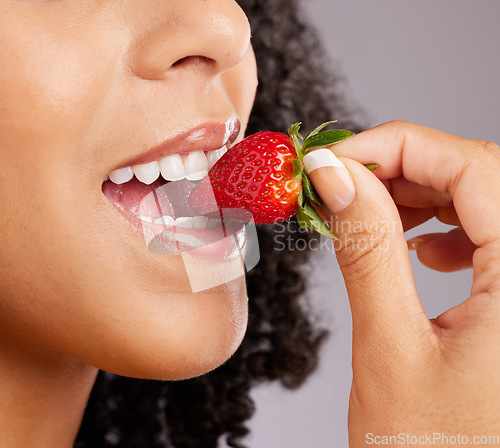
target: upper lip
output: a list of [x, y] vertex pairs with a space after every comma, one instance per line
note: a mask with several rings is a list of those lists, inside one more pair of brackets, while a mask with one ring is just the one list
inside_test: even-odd
[[166, 140], [157, 146], [152, 148], [148, 149], [143, 153], [133, 157], [122, 163], [116, 169], [137, 165], [145, 164], [162, 159], [167, 156], [180, 153], [184, 153], [196, 151], [208, 151], [218, 149], [233, 144], [239, 133], [241, 125], [239, 118], [234, 116], [224, 123], [216, 122], [208, 122], [190, 129], [172, 138]]

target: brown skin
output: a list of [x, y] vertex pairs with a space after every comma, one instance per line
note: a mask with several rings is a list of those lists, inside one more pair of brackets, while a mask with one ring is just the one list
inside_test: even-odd
[[[449, 436], [467, 436], [469, 444], [481, 445], [474, 436], [499, 436], [500, 356], [500, 205], [498, 193], [500, 189], [500, 149], [497, 144], [458, 137], [425, 127], [403, 122], [390, 122], [361, 133], [333, 147], [333, 151], [345, 164], [355, 183], [356, 197], [350, 205], [334, 214], [327, 212], [337, 228], [336, 255], [347, 286], [353, 321], [353, 379], [349, 407], [349, 446], [355, 448], [382, 443], [373, 437], [403, 434], [418, 436], [437, 433]], [[416, 247], [419, 260], [433, 269], [448, 272], [472, 267], [474, 271], [471, 297], [434, 319], [427, 318], [418, 296], [403, 230], [412, 228], [436, 215], [441, 221], [458, 225], [451, 233], [434, 235], [432, 242], [427, 235]], [[335, 192], [330, 188], [329, 179], [319, 174], [324, 167], [312, 172], [311, 179], [325, 203], [335, 201]], [[373, 174], [362, 165], [376, 162], [379, 166]], [[438, 438], [432, 446], [457, 446], [465, 441], [449, 445]], [[499, 446], [499, 438], [490, 440], [488, 446]], [[411, 446], [429, 446], [422, 436], [420, 442]]]
[[[10, 446], [53, 446], [70, 447], [98, 368], [124, 375], [149, 378], [176, 379], [199, 375], [220, 365], [236, 350], [244, 334], [247, 318], [247, 301], [244, 277], [200, 293], [192, 294], [182, 260], [149, 254], [144, 241], [101, 192], [102, 179], [123, 162], [187, 130], [208, 122], [222, 123], [234, 116], [239, 116], [243, 135], [253, 101], [257, 82], [248, 21], [234, 0], [97, 2], [77, 1], [51, 2], [0, 0], [0, 60], [9, 61], [0, 71], [0, 164], [5, 168], [0, 176], [2, 250], [0, 257], [0, 432]], [[29, 420], [30, 432], [24, 430]]]
[[[175, 379], [198, 375], [219, 365], [233, 353], [243, 337], [247, 316], [246, 292], [243, 278], [195, 295], [191, 292], [181, 260], [154, 256], [147, 251], [143, 241], [100, 192], [103, 178], [124, 161], [182, 131], [208, 121], [223, 122], [237, 113], [245, 129], [256, 86], [255, 63], [249, 44], [249, 29], [245, 16], [232, 0], [135, 1], [109, 2], [0, 0], [0, 60], [10, 62], [0, 69], [0, 194], [2, 198], [0, 272], [0, 429], [2, 447], [71, 447], [98, 368], [136, 377]], [[359, 135], [335, 147], [354, 179], [357, 194], [353, 203], [335, 216], [342, 221], [376, 224], [397, 223], [408, 229], [436, 213], [462, 226], [452, 237], [418, 245], [418, 254], [427, 265], [444, 271], [471, 266], [476, 270], [470, 299], [433, 320], [427, 319], [416, 294], [404, 236], [398, 225], [393, 233], [337, 234], [352, 241], [369, 238], [373, 245], [335, 245], [353, 310], [353, 380], [349, 416], [350, 446], [363, 447], [367, 431], [380, 435], [404, 431], [412, 435], [435, 430], [451, 434], [498, 434], [499, 306], [500, 210], [498, 206], [499, 148], [403, 123], [392, 123]], [[373, 175], [361, 165], [375, 162], [381, 166]], [[459, 240], [464, 250], [452, 249]]]

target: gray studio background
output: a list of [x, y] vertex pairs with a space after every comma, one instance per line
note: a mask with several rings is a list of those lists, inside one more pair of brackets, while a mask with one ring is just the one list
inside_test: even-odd
[[[500, 2], [496, 0], [303, 0], [308, 17], [317, 25], [334, 65], [346, 76], [348, 97], [365, 110], [371, 126], [393, 119], [408, 120], [467, 137], [485, 139], [500, 142], [500, 90], [498, 86], [500, 75]], [[318, 371], [303, 388], [296, 392], [287, 392], [276, 386], [261, 387], [253, 393], [257, 403], [257, 412], [251, 423], [252, 434], [247, 441], [251, 448], [347, 448], [347, 414], [351, 375], [351, 318], [343, 281], [333, 254], [327, 251], [315, 254], [317, 269], [313, 280], [316, 286], [311, 292], [316, 308], [333, 333], [322, 353], [322, 361]], [[412, 252], [412, 260], [418, 289], [428, 315], [433, 317], [469, 296], [473, 271], [446, 274], [434, 272], [422, 266]], [[408, 237], [435, 231], [445, 231], [451, 228], [434, 221], [408, 232]]]

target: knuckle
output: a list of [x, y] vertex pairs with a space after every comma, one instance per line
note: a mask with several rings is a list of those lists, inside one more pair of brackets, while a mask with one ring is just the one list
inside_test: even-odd
[[480, 178], [484, 178], [485, 174], [484, 170], [485, 166], [490, 168], [497, 169], [500, 162], [500, 148], [495, 142], [484, 140], [473, 140], [473, 144], [466, 147], [463, 153], [464, 157], [464, 169], [472, 168], [474, 173]]
[[500, 154], [500, 149], [499, 145], [494, 142], [490, 141], [481, 141], [481, 144], [483, 148], [486, 152], [494, 154], [495, 156], [499, 156]]
[[491, 141], [483, 140], [474, 140], [474, 144], [471, 151], [469, 153], [469, 157], [476, 159], [478, 155], [482, 155], [488, 157], [492, 155], [496, 157], [500, 156], [500, 147], [495, 143]]
[[400, 120], [392, 120], [382, 125], [388, 132], [386, 138], [393, 139], [398, 142], [404, 142], [406, 134], [412, 129], [415, 125], [409, 122], [404, 121]]
[[400, 120], [392, 120], [386, 123], [386, 125], [390, 127], [397, 128], [405, 128], [411, 125], [411, 123], [406, 121]]

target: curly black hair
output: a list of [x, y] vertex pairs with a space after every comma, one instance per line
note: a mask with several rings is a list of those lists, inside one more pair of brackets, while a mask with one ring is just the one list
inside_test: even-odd
[[[244, 448], [242, 441], [249, 431], [245, 422], [254, 414], [254, 404], [249, 393], [252, 387], [266, 381], [279, 381], [285, 388], [294, 389], [302, 385], [317, 366], [319, 350], [328, 333], [318, 325], [305, 300], [307, 264], [310, 254], [307, 250], [276, 250], [276, 235], [293, 242], [299, 238], [308, 241], [312, 235], [300, 230], [294, 219], [286, 226], [258, 226], [261, 259], [258, 265], [247, 274], [249, 305], [249, 320], [246, 335], [239, 349], [226, 363], [209, 374], [189, 380], [171, 382], [133, 379], [100, 372], [90, 398], [74, 448], [136, 447], [216, 448], [221, 437], [225, 437], [229, 447]], [[291, 123], [301, 121], [307, 130], [326, 120], [337, 119], [342, 127], [360, 131], [353, 109], [347, 108], [339, 91], [342, 81], [329, 70], [325, 53], [315, 32], [303, 17], [297, 0], [239, 0], [250, 20], [252, 29], [252, 41], [258, 63], [259, 88], [247, 133], [268, 129], [285, 132]]]

